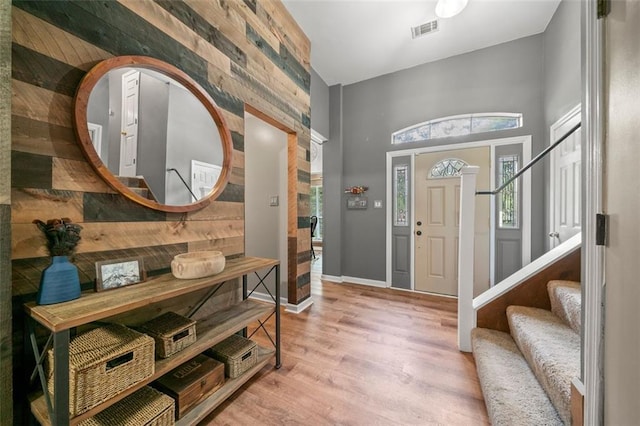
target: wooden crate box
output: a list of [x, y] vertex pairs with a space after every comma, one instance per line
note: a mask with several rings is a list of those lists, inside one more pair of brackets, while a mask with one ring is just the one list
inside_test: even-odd
[[174, 398], [176, 402], [176, 418], [178, 419], [204, 397], [210, 395], [221, 387], [225, 383], [224, 364], [205, 355], [198, 355], [198, 356], [176, 368], [151, 384], [158, 389]]

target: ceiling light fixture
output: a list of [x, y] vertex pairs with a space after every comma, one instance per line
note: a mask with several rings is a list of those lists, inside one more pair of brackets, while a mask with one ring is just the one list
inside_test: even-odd
[[458, 14], [467, 6], [468, 0], [438, 0], [435, 8], [435, 12], [438, 17], [443, 18], [449, 18], [454, 16]]

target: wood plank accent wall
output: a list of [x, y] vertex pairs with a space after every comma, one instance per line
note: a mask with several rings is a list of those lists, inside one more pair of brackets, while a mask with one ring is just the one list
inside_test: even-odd
[[[304, 237], [308, 232], [310, 113], [310, 42], [281, 3], [273, 0], [189, 0], [33, 1], [13, 0], [12, 6], [2, 1], [2, 7], [11, 8], [12, 35], [11, 102], [11, 155], [3, 148], [0, 185], [6, 183], [7, 194], [0, 192], [0, 201], [11, 199], [11, 232], [2, 228], [3, 241], [11, 237], [12, 283], [14, 326], [21, 328], [21, 304], [35, 297], [41, 271], [49, 263], [43, 237], [31, 221], [67, 216], [84, 227], [75, 260], [85, 287], [89, 289], [95, 276], [94, 263], [100, 260], [142, 255], [149, 273], [167, 272], [173, 255], [189, 250], [220, 249], [228, 258], [244, 254], [244, 112], [247, 107], [256, 110], [288, 130], [290, 147], [289, 215], [289, 302], [298, 304], [310, 295], [309, 263], [310, 253]], [[185, 71], [211, 95], [221, 109], [232, 133], [234, 148], [231, 179], [222, 195], [206, 209], [186, 214], [169, 214], [146, 209], [113, 192], [93, 171], [82, 155], [73, 135], [71, 107], [76, 87], [86, 72], [99, 61], [118, 55], [147, 55], [163, 60]], [[13, 332], [14, 363], [23, 355], [21, 330]], [[22, 387], [16, 391], [16, 400], [25, 398]], [[16, 373], [14, 385], [23, 379]], [[0, 126], [9, 126], [9, 120], [3, 120]], [[9, 160], [11, 189], [8, 185]], [[219, 297], [228, 304], [229, 296]], [[3, 351], [2, 368], [6, 365]]]
[[10, 185], [11, 179], [11, 52], [11, 1], [0, 1], [0, 8], [0, 425], [11, 425], [13, 421], [13, 390], [12, 379], [13, 375], [12, 348], [11, 260], [11, 189]]

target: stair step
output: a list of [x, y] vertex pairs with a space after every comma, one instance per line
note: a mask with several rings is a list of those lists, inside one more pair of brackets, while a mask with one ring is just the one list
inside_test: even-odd
[[129, 187], [130, 190], [144, 198], [149, 198], [149, 190], [146, 188], [133, 187]]
[[551, 311], [559, 317], [577, 333], [580, 334], [581, 324], [581, 303], [582, 299], [580, 283], [575, 281], [553, 280], [548, 282], [548, 291], [551, 302]]
[[140, 187], [145, 185], [143, 181], [143, 178], [139, 177], [131, 176], [117, 176], [117, 179], [125, 185], [125, 186], [133, 188], [134, 187]]
[[499, 331], [480, 328], [476, 328], [471, 332], [473, 353], [489, 417], [493, 426], [507, 426], [518, 425], [522, 426], [555, 425], [563, 424], [557, 412], [510, 335]]
[[578, 334], [550, 311], [536, 308], [517, 306], [508, 306], [507, 315], [512, 336], [536, 377], [549, 397], [560, 417], [567, 424], [571, 424], [570, 405], [571, 380], [580, 375], [580, 338]]

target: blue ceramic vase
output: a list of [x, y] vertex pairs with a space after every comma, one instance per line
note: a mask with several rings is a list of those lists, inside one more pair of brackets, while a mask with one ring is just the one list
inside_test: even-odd
[[81, 293], [78, 271], [76, 266], [69, 261], [67, 256], [53, 256], [51, 264], [42, 272], [40, 285], [37, 296], [36, 303], [42, 305], [59, 303], [79, 298]]

